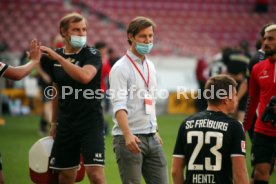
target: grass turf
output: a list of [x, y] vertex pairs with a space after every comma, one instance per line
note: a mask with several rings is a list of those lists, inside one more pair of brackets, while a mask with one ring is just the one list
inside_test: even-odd
[[[4, 126], [0, 126], [0, 152], [2, 153], [3, 165], [3, 171], [5, 179], [5, 184], [30, 184], [32, 183], [29, 177], [28, 162], [28, 152], [30, 148], [34, 142], [41, 138], [38, 133], [39, 116], [23, 116], [17, 117], [5, 116], [6, 123]], [[164, 142], [164, 147], [165, 153], [167, 157], [169, 170], [171, 165], [171, 157], [177, 133], [178, 128], [180, 124], [185, 116], [181, 115], [163, 115], [158, 117], [159, 127], [161, 136]], [[110, 135], [106, 137], [106, 164], [105, 171], [106, 175], [107, 183], [112, 184], [120, 184], [119, 174], [114, 154], [112, 150], [112, 138]], [[249, 158], [249, 151], [248, 151], [247, 162], [249, 173], [251, 173], [251, 170]], [[276, 183], [276, 178], [274, 173], [270, 179], [270, 183]], [[112, 122], [110, 116], [105, 119], [108, 121], [110, 130], [112, 126]], [[88, 179], [86, 178], [80, 183], [85, 184], [89, 184]], [[247, 147], [250, 151], [250, 142]]]

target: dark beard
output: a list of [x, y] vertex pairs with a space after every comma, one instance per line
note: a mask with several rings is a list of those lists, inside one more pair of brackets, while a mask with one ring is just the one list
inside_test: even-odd
[[265, 50], [265, 55], [266, 57], [270, 57], [276, 54], [276, 50], [271, 50], [267, 49], [267, 51], [265, 48], [264, 52]]

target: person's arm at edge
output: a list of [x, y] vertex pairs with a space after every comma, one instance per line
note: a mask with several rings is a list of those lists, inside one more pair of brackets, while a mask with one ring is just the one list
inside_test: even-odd
[[50, 136], [53, 136], [54, 137], [56, 133], [56, 127], [58, 122], [57, 121], [58, 104], [58, 93], [57, 95], [58, 91], [57, 92], [58, 88], [58, 87], [56, 83], [53, 83], [53, 88], [57, 90], [54, 90], [53, 91], [52, 97], [53, 96], [55, 97], [51, 100], [52, 106], [52, 112], [51, 123], [51, 127], [49, 132]]
[[232, 166], [232, 170], [233, 176], [234, 184], [248, 184], [249, 182], [248, 173], [246, 163], [245, 156], [234, 156], [236, 157], [231, 157]]
[[15, 67], [11, 66], [9, 66], [3, 74], [2, 76], [9, 79], [14, 80], [19, 80], [31, 73], [31, 72], [39, 63], [41, 55], [40, 46], [41, 44], [35, 39], [34, 38], [31, 42], [30, 51], [29, 50], [30, 56], [29, 55], [30, 60], [31, 61], [24, 65]]
[[185, 179], [184, 178], [185, 159], [180, 157], [177, 157], [173, 156], [172, 163], [171, 173], [173, 181], [173, 184], [184, 184]]
[[3, 77], [13, 80], [20, 80], [29, 74], [36, 65], [36, 63], [32, 61], [24, 65], [15, 67], [11, 66], [9, 66], [5, 72], [4, 71]]
[[54, 60], [61, 64], [61, 65], [67, 74], [75, 80], [83, 84], [87, 84], [94, 78], [97, 73], [97, 68], [92, 65], [85, 65], [82, 67], [75, 65], [67, 60], [63, 57], [58, 54], [53, 50], [50, 48], [43, 46], [41, 46], [41, 50], [45, 52]]

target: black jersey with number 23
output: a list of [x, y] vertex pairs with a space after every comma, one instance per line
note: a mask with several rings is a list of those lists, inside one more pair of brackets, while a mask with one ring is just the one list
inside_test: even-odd
[[180, 127], [174, 151], [174, 157], [185, 158], [186, 176], [186, 180], [185, 184], [196, 183], [202, 183], [231, 184], [232, 183], [232, 176], [231, 157], [240, 156], [245, 156], [245, 138], [243, 129], [241, 123], [229, 117], [221, 112], [208, 111], [206, 110], [188, 118], [184, 121]]

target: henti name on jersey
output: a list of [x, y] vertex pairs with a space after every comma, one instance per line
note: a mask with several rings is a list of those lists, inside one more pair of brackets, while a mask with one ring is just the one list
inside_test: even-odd
[[206, 183], [210, 184], [217, 183], [215, 182], [215, 178], [214, 174], [194, 174], [193, 173], [192, 178], [193, 183], [198, 183], [196, 184], [202, 183], [206, 184]]
[[216, 121], [208, 119], [200, 119], [196, 120], [190, 120], [186, 121], [186, 129], [199, 128], [210, 128], [223, 131], [227, 131], [228, 127], [228, 123], [223, 122], [219, 121]]

